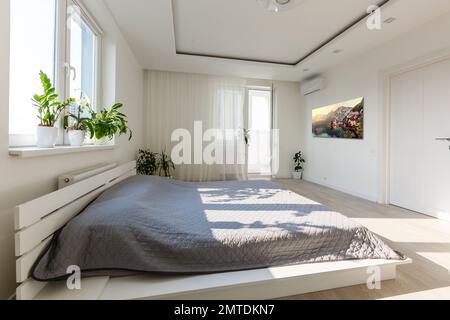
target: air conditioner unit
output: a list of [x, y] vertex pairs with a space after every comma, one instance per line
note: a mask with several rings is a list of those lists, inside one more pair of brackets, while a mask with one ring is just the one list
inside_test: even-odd
[[304, 96], [305, 96], [324, 89], [325, 87], [325, 79], [322, 77], [318, 77], [304, 82], [300, 84], [301, 92]]

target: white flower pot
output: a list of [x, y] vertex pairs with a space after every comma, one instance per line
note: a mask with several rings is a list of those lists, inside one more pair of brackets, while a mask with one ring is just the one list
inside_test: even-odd
[[76, 147], [82, 146], [84, 142], [86, 133], [84, 132], [86, 131], [78, 130], [69, 130], [68, 133], [68, 137], [70, 145]]
[[299, 172], [293, 172], [292, 175], [293, 179], [297, 180], [301, 180], [303, 175], [303, 172], [301, 171]]
[[38, 126], [37, 129], [37, 146], [40, 148], [54, 148], [58, 137], [58, 128], [54, 127], [50, 127]]

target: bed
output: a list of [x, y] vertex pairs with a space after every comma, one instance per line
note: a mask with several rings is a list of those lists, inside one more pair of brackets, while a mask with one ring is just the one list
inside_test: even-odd
[[[269, 181], [193, 183], [135, 175], [135, 162], [130, 162], [18, 207], [16, 211], [16, 229], [17, 281], [21, 283], [17, 291], [17, 299], [229, 299], [267, 299], [364, 283], [373, 267], [379, 268], [381, 280], [394, 279], [397, 265], [411, 262], [408, 258], [390, 248], [373, 233], [342, 215]], [[82, 270], [82, 290], [68, 290], [66, 284], [67, 268], [74, 265]]]

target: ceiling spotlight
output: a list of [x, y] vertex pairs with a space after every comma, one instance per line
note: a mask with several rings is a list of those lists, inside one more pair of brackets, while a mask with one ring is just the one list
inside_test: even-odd
[[256, 0], [258, 4], [268, 11], [277, 13], [278, 12], [283, 11], [287, 11], [293, 9], [305, 1], [303, 0]]
[[397, 20], [396, 19], [395, 17], [389, 17], [391, 18], [386, 18], [388, 19], [384, 20], [384, 23], [389, 24]]

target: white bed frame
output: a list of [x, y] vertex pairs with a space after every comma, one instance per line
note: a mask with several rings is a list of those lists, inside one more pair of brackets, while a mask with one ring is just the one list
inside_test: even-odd
[[42, 251], [51, 239], [52, 235], [107, 189], [119, 182], [136, 174], [136, 162], [133, 161], [96, 175], [67, 187], [16, 207], [15, 220], [16, 281], [20, 284], [15, 294], [18, 300], [54, 300], [154, 299], [270, 299], [366, 283], [369, 276], [367, 268], [377, 266], [381, 273], [381, 280], [396, 279], [396, 266], [412, 262], [411, 261], [375, 260], [347, 261], [286, 266], [254, 270], [191, 276], [166, 276], [144, 275], [118, 278], [100, 277], [81, 279], [81, 290], [69, 290], [66, 285], [66, 281], [50, 282], [39, 282], [29, 278], [30, 270]]

